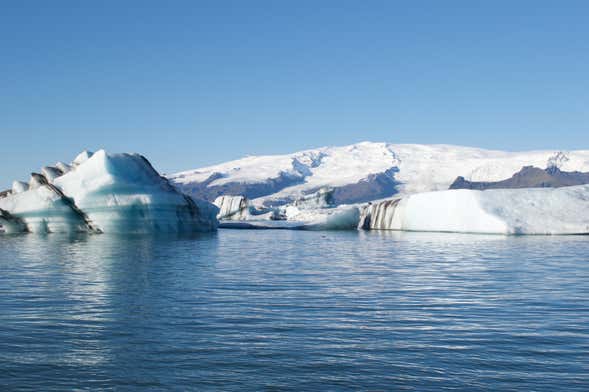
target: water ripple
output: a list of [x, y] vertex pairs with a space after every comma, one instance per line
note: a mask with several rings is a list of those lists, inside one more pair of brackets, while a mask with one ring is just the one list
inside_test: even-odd
[[262, 231], [222, 230], [215, 234], [187, 237], [33, 236], [0, 237], [0, 384], [4, 390], [138, 389], [221, 390], [470, 390], [589, 391], [589, 237], [515, 237], [417, 233]]

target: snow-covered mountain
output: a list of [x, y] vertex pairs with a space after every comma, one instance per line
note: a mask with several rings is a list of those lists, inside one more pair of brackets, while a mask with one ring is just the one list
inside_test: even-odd
[[244, 195], [259, 205], [278, 205], [287, 203], [325, 187], [333, 187], [335, 204], [360, 202], [384, 198], [395, 195], [447, 189], [459, 175], [470, 181], [499, 181], [508, 178], [525, 166], [534, 166], [540, 168], [555, 167], [565, 171], [589, 171], [589, 150], [564, 152], [550, 151], [507, 152], [448, 145], [391, 144], [384, 143], [364, 142], [347, 146], [318, 148], [285, 155], [253, 156], [213, 166], [177, 173], [169, 176], [170, 180], [184, 192], [196, 197], [212, 200], [221, 195]]

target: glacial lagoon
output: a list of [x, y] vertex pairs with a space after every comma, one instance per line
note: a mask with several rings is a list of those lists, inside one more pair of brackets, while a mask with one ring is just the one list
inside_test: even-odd
[[141, 389], [250, 390], [488, 390], [589, 391], [589, 236], [503, 236], [370, 231], [315, 232], [278, 230], [255, 231], [222, 229], [217, 232], [191, 236], [33, 235], [0, 236], [0, 384], [3, 390]]

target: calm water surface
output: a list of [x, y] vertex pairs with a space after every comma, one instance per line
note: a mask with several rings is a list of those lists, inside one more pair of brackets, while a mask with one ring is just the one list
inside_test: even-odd
[[211, 390], [456, 390], [589, 391], [589, 237], [509, 237], [441, 234], [221, 230], [215, 234], [188, 237], [34, 236], [0, 237], [0, 390], [138, 389]]

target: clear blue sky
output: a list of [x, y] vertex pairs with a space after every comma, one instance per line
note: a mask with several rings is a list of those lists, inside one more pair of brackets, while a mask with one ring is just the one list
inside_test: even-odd
[[395, 142], [446, 143], [512, 150], [589, 148], [589, 1], [237, 1], [21, 1], [3, 2], [0, 8], [0, 129], [2, 148], [0, 183], [6, 186], [15, 178], [26, 178], [31, 170], [58, 160], [70, 161], [82, 148], [142, 152], [161, 170], [169, 172], [220, 162], [250, 154], [281, 153], [325, 145], [342, 145], [363, 140]]

